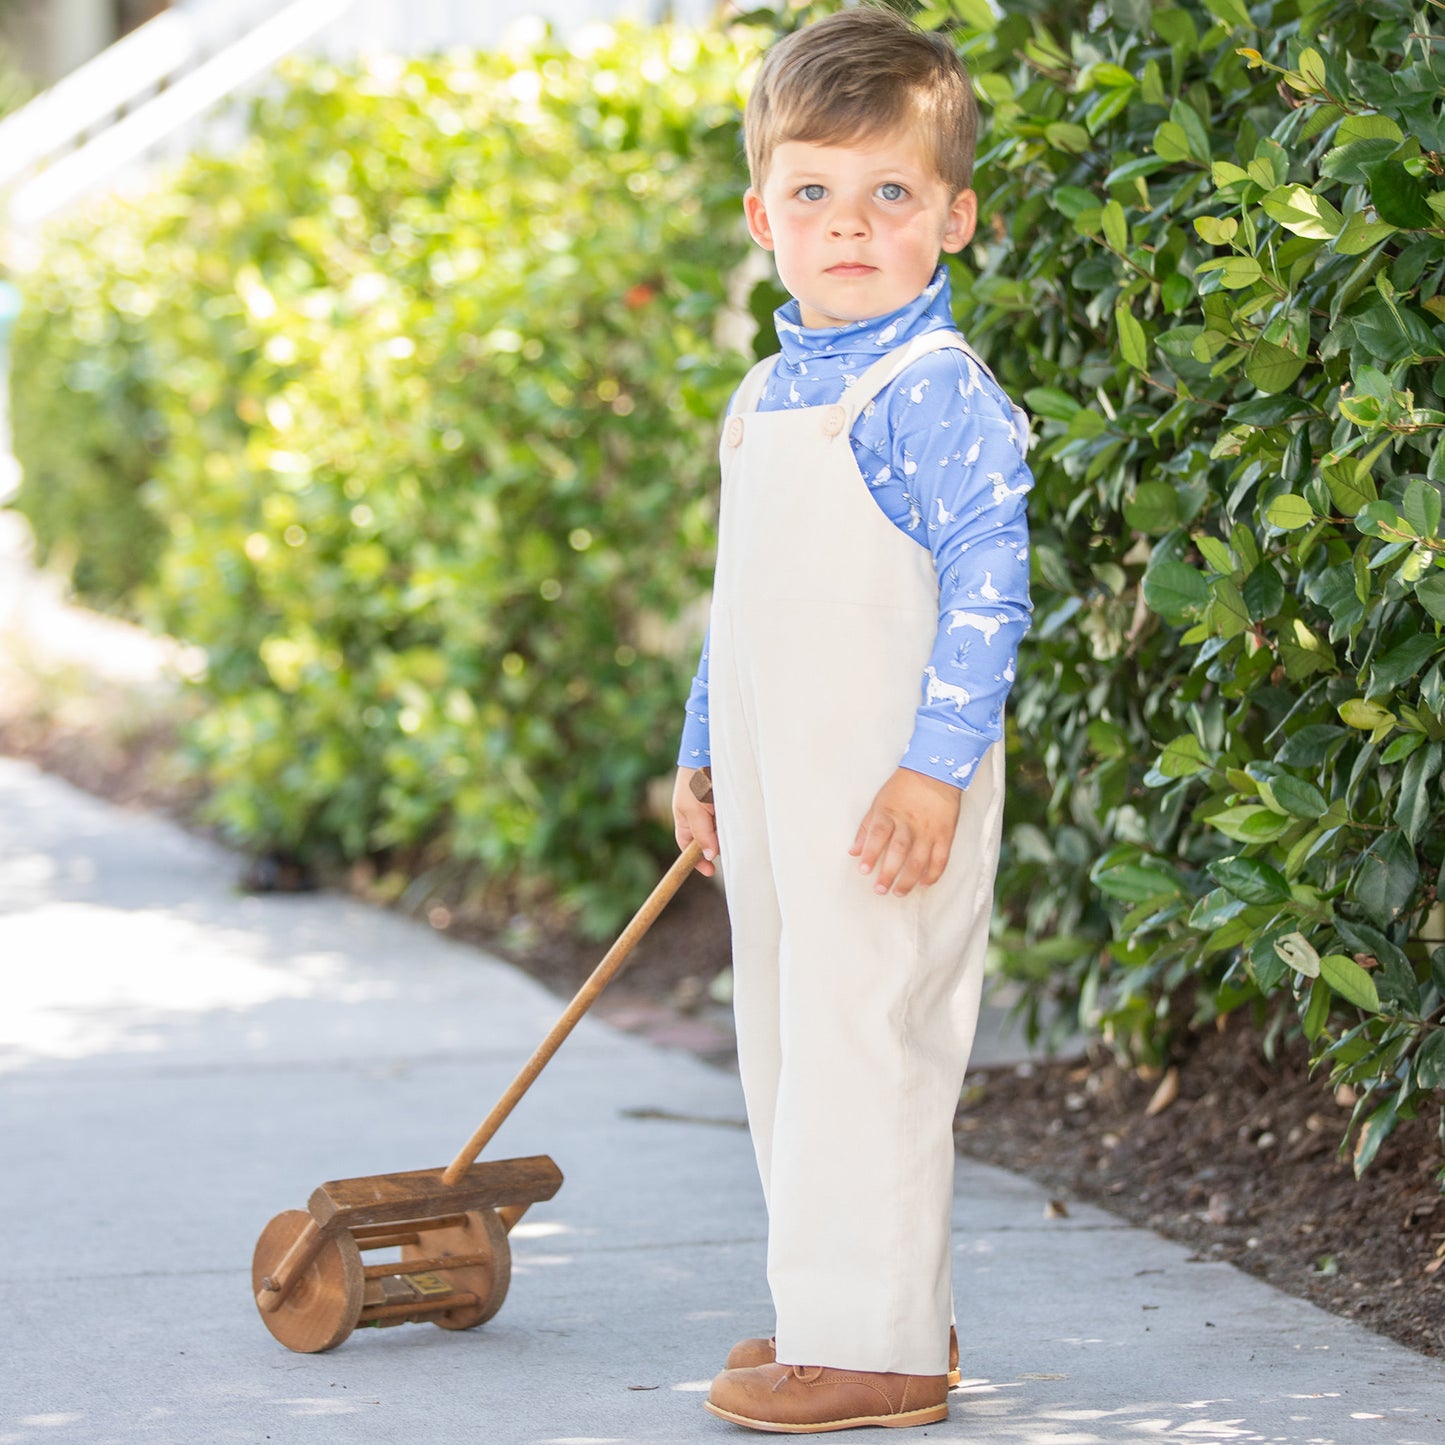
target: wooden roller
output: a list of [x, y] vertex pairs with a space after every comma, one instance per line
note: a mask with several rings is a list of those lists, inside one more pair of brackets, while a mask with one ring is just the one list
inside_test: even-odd
[[[551, 1157], [537, 1156], [477, 1164], [477, 1158], [697, 864], [702, 848], [694, 842], [678, 857], [581, 988], [490, 1113], [447, 1167], [331, 1181], [313, 1191], [306, 1210], [286, 1210], [268, 1222], [253, 1251], [253, 1294], [263, 1322], [274, 1337], [292, 1351], [311, 1353], [334, 1348], [360, 1326], [383, 1327], [421, 1321], [454, 1330], [474, 1328], [494, 1316], [506, 1298], [511, 1267], [508, 1233], [531, 1205], [554, 1197], [564, 1178]], [[705, 769], [693, 777], [694, 792], [704, 802], [712, 796]], [[396, 1251], [393, 1261], [363, 1263], [364, 1252]]]

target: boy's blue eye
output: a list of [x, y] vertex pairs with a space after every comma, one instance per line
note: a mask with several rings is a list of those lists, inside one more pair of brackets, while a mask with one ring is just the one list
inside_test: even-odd
[[801, 198], [808, 201], [817, 201], [822, 199], [826, 193], [824, 185], [811, 183], [801, 187], [798, 193]]
[[900, 183], [885, 183], [879, 187], [879, 194], [885, 201], [896, 201], [904, 198], [907, 193], [905, 189]]

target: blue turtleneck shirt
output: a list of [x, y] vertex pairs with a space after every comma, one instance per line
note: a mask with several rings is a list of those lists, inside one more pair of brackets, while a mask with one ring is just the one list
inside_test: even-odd
[[[1025, 460], [1028, 420], [971, 354], [950, 347], [917, 359], [864, 410], [849, 438], [863, 479], [889, 521], [930, 551], [939, 582], [939, 623], [930, 663], [939, 681], [961, 685], [970, 701], [959, 707], [956, 695], [927, 699], [926, 678], [921, 675], [914, 733], [900, 766], [965, 788], [988, 748], [1002, 736], [1004, 703], [1015, 675], [1017, 647], [1030, 622], [1028, 540], [1024, 499], [1033, 482]], [[790, 300], [774, 314], [782, 353], [758, 403], [761, 411], [832, 405], [881, 356], [926, 332], [953, 327], [947, 269], [941, 265], [919, 298], [888, 316], [821, 330], [803, 327], [797, 300]], [[679, 763], [690, 768], [709, 765], [707, 644], [689, 697]]]

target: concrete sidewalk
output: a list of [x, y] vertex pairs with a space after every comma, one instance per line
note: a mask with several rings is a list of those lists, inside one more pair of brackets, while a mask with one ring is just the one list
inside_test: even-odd
[[[512, 1293], [494, 1321], [464, 1334], [422, 1326], [360, 1331], [329, 1355], [292, 1355], [262, 1328], [249, 1294], [249, 1256], [262, 1225], [325, 1179], [444, 1164], [555, 1018], [560, 1005], [517, 971], [405, 921], [335, 896], [245, 898], [232, 891], [238, 860], [156, 818], [117, 811], [13, 761], [0, 760], [0, 1139], [5, 1257], [0, 1267], [0, 1445], [105, 1445], [109, 1442], [395, 1442], [399, 1445], [678, 1445], [758, 1439], [701, 1411], [706, 1382], [735, 1338], [771, 1327], [763, 1274], [764, 1221], [735, 1077], [586, 1020], [486, 1155], [551, 1154], [568, 1180], [515, 1231]], [[962, 1161], [954, 1219], [964, 1378], [948, 1422], [905, 1437], [977, 1445], [1275, 1442], [1285, 1445], [1439, 1445], [1445, 1438], [1445, 1367], [1086, 1206], [1050, 1220], [1034, 1184]], [[860, 1430], [838, 1440], [891, 1438]]]

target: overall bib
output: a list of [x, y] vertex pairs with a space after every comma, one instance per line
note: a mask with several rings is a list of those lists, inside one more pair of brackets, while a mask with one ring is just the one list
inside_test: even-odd
[[762, 413], [755, 410], [773, 358], [748, 374], [724, 431], [718, 558], [711, 620], [709, 714], [720, 853], [732, 924], [739, 1064], [769, 1217], [768, 1277], [776, 1310], [778, 1359], [785, 1363], [928, 1375], [944, 1374], [952, 1306], [950, 1224], [954, 1163], [952, 1124], [977, 1019], [1001, 823], [1003, 747], [990, 747], [965, 793], [950, 862], [940, 882], [904, 897], [879, 896], [848, 852], [863, 816], [907, 749], [939, 621], [938, 582], [929, 550], [896, 528], [869, 494], [849, 443], [850, 430], [869, 402], [915, 358], [938, 347], [966, 348], [954, 332], [919, 337], [873, 364], [836, 405]]

